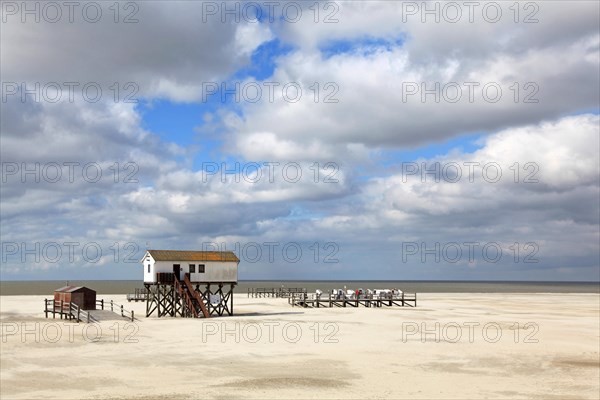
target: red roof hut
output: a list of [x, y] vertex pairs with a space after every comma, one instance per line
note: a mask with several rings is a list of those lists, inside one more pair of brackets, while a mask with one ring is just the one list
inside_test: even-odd
[[96, 310], [96, 291], [93, 290], [86, 287], [76, 286], [64, 286], [54, 291], [54, 301], [62, 301], [66, 303], [74, 303], [84, 310]]

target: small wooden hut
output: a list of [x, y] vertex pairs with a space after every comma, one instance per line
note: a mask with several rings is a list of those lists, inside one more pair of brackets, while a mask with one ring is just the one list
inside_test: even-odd
[[82, 286], [64, 286], [54, 291], [54, 301], [62, 301], [65, 303], [72, 303], [77, 305], [84, 310], [96, 310], [96, 291]]

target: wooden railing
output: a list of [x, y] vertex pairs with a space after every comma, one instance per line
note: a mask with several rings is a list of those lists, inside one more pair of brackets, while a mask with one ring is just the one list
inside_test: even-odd
[[[132, 323], [134, 320], [134, 311], [132, 310], [130, 311], [125, 309], [124, 306], [113, 302], [111, 299], [110, 303], [106, 301], [106, 308], [107, 310], [110, 305], [110, 310], [115, 313], [115, 308], [120, 311], [120, 316], [126, 318], [131, 319]], [[96, 306], [100, 306], [102, 310], [105, 310], [105, 301], [106, 300], [102, 299], [96, 301]]]
[[403, 305], [413, 303], [415, 308], [417, 304], [417, 293], [408, 293], [402, 292], [397, 294], [387, 293], [380, 295], [375, 295], [372, 293], [364, 293], [359, 295], [342, 293], [342, 295], [327, 293], [293, 293], [288, 299], [288, 303], [292, 305], [300, 304], [308, 302], [320, 304], [330, 304], [345, 303], [356, 304], [360, 303], [365, 305], [373, 303], [378, 304], [392, 305], [394, 303], [398, 302]]
[[248, 297], [290, 297], [295, 294], [306, 293], [308, 291], [304, 288], [248, 288]]
[[173, 284], [175, 278], [175, 274], [173, 273], [157, 273], [157, 281], [158, 283], [169, 284]]
[[[353, 292], [352, 294], [342, 293], [340, 297], [337, 293], [326, 292], [328, 293], [314, 293], [306, 294], [303, 298], [310, 300], [318, 299], [341, 300], [408, 300], [415, 300], [417, 295], [416, 293], [407, 293], [403, 292], [394, 294], [392, 293], [384, 293], [380, 294], [366, 293], [364, 292], [357, 295]], [[302, 294], [296, 294], [291, 297], [302, 297]]]
[[71, 302], [57, 301], [53, 299], [45, 299], [44, 301], [45, 305], [44, 310], [46, 318], [48, 318], [48, 313], [52, 313], [53, 317], [59, 313], [61, 320], [63, 316], [70, 319], [75, 319], [79, 322], [85, 321], [88, 323], [92, 322], [94, 323], [99, 322], [87, 311], [82, 309], [76, 304]]
[[184, 276], [184, 283], [186, 284], [188, 291], [196, 300], [201, 309], [203, 314], [205, 318], [209, 318], [211, 316], [210, 315], [203, 300], [200, 296], [198, 292], [194, 289], [189, 278], [189, 274], [186, 273]]
[[[44, 301], [45, 305], [44, 310], [46, 318], [48, 318], [48, 313], [52, 313], [53, 317], [59, 313], [61, 320], [63, 316], [74, 319], [78, 322], [86, 321], [87, 323], [94, 322], [94, 323], [99, 322], [96, 318], [94, 318], [88, 310], [84, 310], [76, 304], [71, 302], [57, 301], [53, 299], [45, 299]], [[121, 317], [131, 319], [132, 323], [134, 320], [134, 311], [126, 310], [123, 305], [116, 304], [111, 299], [110, 303], [103, 300], [96, 300], [96, 306], [100, 306], [102, 310], [106, 309], [110, 306], [110, 311], [115, 312], [115, 309], [120, 312]]]
[[197, 311], [189, 294], [187, 290], [182, 286], [180, 281], [177, 276], [173, 275], [174, 279], [175, 289], [179, 295], [179, 296], [183, 298], [188, 309], [193, 315], [196, 319], [199, 316]]
[[134, 301], [139, 301], [139, 300], [143, 301], [147, 300], [148, 294], [149, 294], [147, 289], [143, 288], [135, 288], [135, 292], [133, 293], [128, 293], [126, 297], [129, 302]]
[[98, 322], [95, 318], [90, 315], [89, 311], [83, 310], [76, 304], [72, 303], [70, 303], [70, 307], [72, 315], [75, 317], [78, 322], [80, 322], [84, 319], [85, 319], [87, 323], [94, 322]]

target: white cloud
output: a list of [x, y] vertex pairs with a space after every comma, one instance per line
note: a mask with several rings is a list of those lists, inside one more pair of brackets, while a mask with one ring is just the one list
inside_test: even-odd
[[[4, 81], [100, 81], [106, 87], [115, 82], [138, 82], [141, 96], [184, 102], [199, 101], [203, 81], [224, 79], [247, 64], [255, 48], [274, 38], [297, 47], [276, 59], [276, 69], [268, 81], [301, 83], [304, 93], [299, 103], [286, 102], [276, 90], [276, 100], [225, 108], [205, 119], [199, 112], [199, 131], [225, 128], [224, 148], [214, 152], [215, 160], [299, 163], [304, 175], [294, 183], [277, 168], [274, 182], [267, 179], [269, 167], [263, 166], [258, 183], [240, 177], [203, 174], [194, 163], [195, 149], [162, 140], [146, 127], [139, 109], [133, 104], [110, 102], [106, 95], [101, 102], [20, 102], [16, 96], [2, 103], [1, 161], [13, 163], [96, 162], [107, 175], [99, 182], [22, 182], [12, 176], [2, 184], [2, 241], [27, 242], [97, 241], [105, 247], [130, 240], [142, 249], [147, 242], [160, 247], [197, 247], [204, 241], [305, 243], [338, 244], [340, 263], [262, 263], [243, 266], [247, 277], [272, 276], [331, 278], [332, 271], [345, 277], [376, 277], [401, 279], [438, 278], [561, 279], [567, 270], [570, 279], [597, 279], [599, 171], [598, 115], [585, 113], [598, 108], [599, 35], [597, 29], [598, 3], [540, 3], [539, 24], [514, 24], [510, 18], [498, 23], [421, 24], [418, 18], [403, 23], [401, 2], [341, 2], [338, 24], [315, 24], [305, 3], [305, 17], [297, 24], [201, 23], [200, 4], [148, 2], [140, 5], [139, 24], [2, 24], [2, 68]], [[539, 264], [467, 262], [444, 266], [401, 262], [402, 242], [460, 242], [473, 240], [498, 242], [508, 253], [513, 242], [539, 244]], [[417, 163], [456, 163], [463, 166], [463, 177], [458, 183], [422, 181], [417, 175], [402, 176], [400, 166], [381, 161], [392, 150], [413, 149], [470, 132], [481, 133], [480, 148], [471, 152], [452, 151], [439, 156], [419, 159]], [[487, 104], [478, 92], [474, 102], [421, 102], [417, 95], [403, 101], [403, 82], [499, 82], [505, 91], [501, 101]], [[484, 181], [479, 168], [474, 182], [469, 182], [464, 162], [499, 163], [504, 177], [498, 184]], [[536, 82], [538, 103], [513, 102], [512, 83]], [[138, 183], [122, 183], [127, 171], [121, 170], [118, 183], [113, 181], [111, 166], [117, 161], [122, 168], [129, 161], [136, 162]], [[319, 50], [340, 40], [358, 44], [354, 49], [327, 57]], [[538, 183], [523, 183], [527, 163], [536, 163]], [[2, 273], [20, 273], [19, 262], [2, 264]], [[333, 171], [325, 167], [328, 161], [339, 167], [333, 183], [322, 182]], [[512, 166], [519, 162], [519, 182], [514, 183]], [[314, 82], [320, 82], [319, 102], [314, 102]], [[327, 94], [340, 102], [324, 103]], [[55, 268], [44, 261], [38, 268]], [[100, 264], [111, 264], [105, 255]], [[520, 96], [530, 92], [521, 86]]]
[[[81, 87], [88, 82], [99, 82], [104, 92], [112, 94], [111, 89], [116, 81], [121, 87], [121, 96], [133, 93], [123, 87], [131, 81], [138, 87], [134, 97], [166, 98], [175, 101], [196, 101], [202, 98], [202, 82], [217, 81], [225, 79], [239, 68], [247, 63], [253, 50], [271, 37], [268, 26], [253, 24], [243, 21], [239, 24], [221, 23], [218, 18], [204, 18], [202, 2], [157, 2], [135, 3], [139, 9], [135, 14], [136, 23], [114, 23], [114, 14], [108, 3], [100, 4], [103, 9], [103, 16], [98, 23], [89, 23], [77, 13], [73, 23], [69, 23], [67, 16], [56, 23], [41, 22], [36, 24], [31, 17], [26, 24], [21, 22], [20, 14], [8, 15], [2, 25], [2, 81], [7, 82], [27, 82], [30, 86], [37, 81], [43, 85], [50, 82], [79, 82]], [[123, 10], [123, 18], [132, 10]]]
[[[278, 67], [270, 81], [300, 83], [304, 89], [300, 102], [292, 103], [279, 94], [273, 104], [265, 98], [261, 103], [243, 105], [244, 116], [226, 118], [225, 122], [232, 133], [233, 148], [246, 157], [254, 157], [258, 151], [263, 157], [282, 157], [287, 153], [296, 155], [303, 147], [306, 159], [325, 159], [335, 154], [342, 159], [346, 156], [345, 145], [360, 144], [374, 149], [411, 147], [448, 139], [465, 133], [488, 132], [559, 117], [598, 105], [599, 37], [586, 36], [573, 43], [533, 50], [525, 54], [499, 53], [470, 67], [468, 61], [448, 59], [444, 65], [414, 63], [411, 51], [401, 46], [390, 50], [381, 49], [367, 55], [352, 53], [324, 58], [316, 53], [295, 52], [279, 59]], [[323, 96], [334, 91], [322, 87], [332, 81], [339, 90], [334, 96], [338, 103], [326, 103]], [[309, 89], [316, 81], [321, 85], [320, 102], [314, 102], [314, 90]], [[434, 88], [440, 95], [423, 93]]]
[[[499, 163], [505, 175], [498, 183], [485, 182], [477, 168], [473, 183], [466, 174], [457, 182], [434, 182], [431, 176], [424, 183], [418, 174], [402, 174], [401, 165], [391, 166], [389, 177], [374, 177], [362, 183], [347, 177], [343, 170], [337, 176], [339, 183], [315, 182], [309, 164], [301, 164], [304, 174], [298, 183], [286, 181], [278, 168], [271, 183], [267, 177], [267, 167], [262, 168], [263, 176], [256, 184], [235, 175], [207, 174], [182, 167], [157, 171], [152, 186], [141, 184], [126, 186], [119, 190], [110, 187], [104, 196], [102, 186], [79, 193], [68, 187], [26, 185], [19, 198], [3, 197], [3, 231], [19, 233], [11, 236], [11, 240], [97, 241], [107, 247], [114, 241], [133, 241], [141, 248], [148, 242], [177, 247], [195, 247], [207, 242], [226, 242], [229, 249], [237, 244], [275, 242], [321, 243], [333, 242], [338, 248], [336, 254], [348, 274], [360, 274], [364, 259], [352, 256], [356, 251], [379, 254], [380, 262], [414, 277], [430, 276], [430, 264], [400, 262], [402, 243], [413, 242], [426, 244], [479, 241], [499, 243], [508, 255], [513, 243], [535, 243], [540, 247], [537, 256], [550, 277], [571, 258], [575, 265], [589, 265], [598, 254], [598, 151], [598, 115], [581, 115], [535, 125], [505, 130], [484, 139], [481, 148], [472, 153], [455, 153], [417, 162], [463, 165], [467, 162]], [[509, 167], [515, 163], [535, 162], [539, 166], [538, 183], [515, 183]], [[502, 269], [505, 279], [519, 279], [520, 274], [535, 276], [538, 264], [527, 265], [505, 262], [494, 266]], [[466, 269], [482, 273], [491, 264], [480, 261], [452, 264], [445, 277], [464, 276]], [[327, 272], [331, 266], [311, 263], [305, 266], [315, 277]], [[268, 262], [252, 266], [248, 273], [255, 277], [274, 267]], [[24, 224], [20, 215], [32, 215], [34, 209], [40, 209], [38, 223]], [[278, 274], [290, 274], [297, 267], [280, 259]], [[394, 269], [382, 268], [379, 273], [395, 274]], [[294, 218], [292, 210], [299, 207], [304, 211]]]

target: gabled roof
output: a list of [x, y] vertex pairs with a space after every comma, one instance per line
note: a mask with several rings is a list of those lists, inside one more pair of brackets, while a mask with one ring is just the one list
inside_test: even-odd
[[93, 291], [94, 290], [81, 286], [76, 286], [68, 285], [55, 290], [55, 292], [59, 292], [70, 293], [78, 291], [82, 289]]
[[154, 259], [156, 261], [220, 261], [239, 262], [238, 257], [231, 251], [190, 251], [168, 250], [147, 250]]

